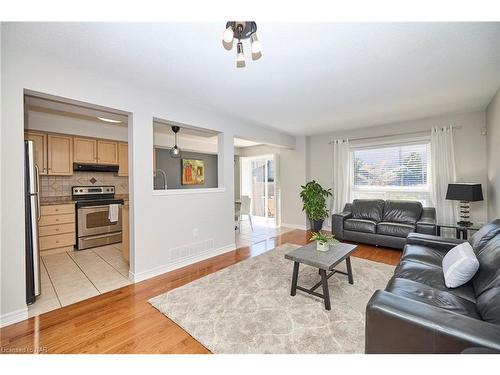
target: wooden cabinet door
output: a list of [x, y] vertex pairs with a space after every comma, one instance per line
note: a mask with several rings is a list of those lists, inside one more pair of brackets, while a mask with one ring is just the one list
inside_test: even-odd
[[118, 165], [118, 142], [102, 140], [97, 140], [97, 160], [98, 164], [107, 164]]
[[48, 162], [48, 175], [73, 175], [73, 137], [68, 136], [49, 134], [47, 136]]
[[25, 132], [25, 140], [30, 140], [34, 142], [35, 164], [38, 166], [40, 175], [46, 175], [48, 167], [47, 164], [47, 135], [45, 134], [33, 132]]
[[119, 167], [118, 176], [128, 176], [128, 144], [126, 143], [119, 143], [118, 146], [118, 155]]
[[73, 140], [74, 140], [73, 144], [74, 148], [74, 162], [79, 163], [97, 163], [97, 140], [95, 139], [84, 138], [74, 137]]

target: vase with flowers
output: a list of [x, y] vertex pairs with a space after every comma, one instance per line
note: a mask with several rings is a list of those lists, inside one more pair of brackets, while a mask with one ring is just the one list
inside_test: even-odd
[[337, 241], [334, 237], [333, 235], [320, 232], [313, 232], [311, 237], [310, 240], [316, 242], [316, 249], [319, 251], [327, 251], [329, 250], [331, 245], [335, 244]]

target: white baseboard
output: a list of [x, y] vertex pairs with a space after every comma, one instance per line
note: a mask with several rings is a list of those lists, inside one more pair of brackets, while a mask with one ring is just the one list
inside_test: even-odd
[[4, 314], [0, 316], [0, 327], [4, 327], [24, 320], [28, 319], [28, 311], [27, 307], [8, 313]]
[[135, 283], [169, 272], [179, 268], [184, 267], [189, 265], [227, 252], [232, 251], [236, 249], [236, 244], [234, 243], [223, 247], [202, 252], [193, 256], [187, 257], [159, 266], [135, 274], [129, 271], [129, 279]]
[[307, 230], [307, 229], [306, 225], [289, 224], [283, 223], [280, 225], [283, 227], [293, 228], [296, 229]]

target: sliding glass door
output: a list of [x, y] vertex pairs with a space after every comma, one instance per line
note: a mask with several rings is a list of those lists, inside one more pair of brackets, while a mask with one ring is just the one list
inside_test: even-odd
[[275, 162], [274, 158], [271, 154], [270, 156], [248, 157], [242, 158], [242, 167], [241, 171], [242, 175], [242, 195], [248, 195], [251, 199], [251, 214], [259, 220], [271, 225], [275, 225], [276, 211], [275, 176]]

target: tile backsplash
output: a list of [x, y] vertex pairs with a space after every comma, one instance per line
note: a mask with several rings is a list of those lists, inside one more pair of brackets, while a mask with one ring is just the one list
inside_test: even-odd
[[111, 172], [78, 172], [76, 170], [72, 176], [40, 176], [40, 197], [71, 196], [71, 190], [72, 186], [99, 186], [106, 185], [115, 186], [115, 194], [128, 194], [128, 177], [120, 177]]

